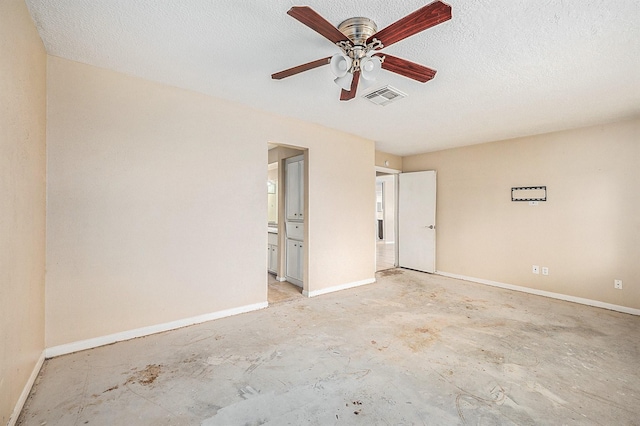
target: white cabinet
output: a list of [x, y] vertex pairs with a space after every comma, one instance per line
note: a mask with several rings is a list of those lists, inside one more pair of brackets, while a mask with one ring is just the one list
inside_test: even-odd
[[304, 222], [286, 222], [285, 225], [286, 238], [300, 241], [304, 241]]
[[288, 220], [304, 220], [304, 157], [302, 154], [301, 156], [293, 157], [286, 160], [286, 169], [285, 167], [286, 181], [285, 195], [286, 203], [286, 216]]
[[287, 248], [286, 273], [287, 281], [299, 286], [302, 287], [303, 275], [303, 242], [295, 240], [287, 239]]
[[278, 247], [277, 245], [269, 244], [268, 247], [268, 271], [274, 274], [277, 274], [278, 256]]
[[267, 258], [268, 271], [274, 274], [278, 274], [278, 234], [270, 232], [268, 233]]
[[285, 169], [285, 202], [286, 216], [287, 220], [285, 230], [286, 234], [285, 271], [286, 280], [301, 287], [303, 286], [304, 254], [303, 248], [304, 232], [304, 155], [300, 155], [286, 160]]

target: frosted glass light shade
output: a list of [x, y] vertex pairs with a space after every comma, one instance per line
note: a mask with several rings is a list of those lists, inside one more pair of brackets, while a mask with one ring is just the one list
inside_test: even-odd
[[350, 69], [352, 64], [351, 58], [341, 53], [336, 53], [338, 54], [333, 55], [330, 62], [331, 72], [337, 77], [342, 77], [346, 75]]
[[334, 80], [335, 83], [343, 89], [347, 91], [351, 90], [351, 86], [353, 78], [353, 74], [349, 73], [348, 73], [343, 76], [339, 77]]
[[376, 78], [381, 68], [382, 63], [379, 57], [374, 56], [372, 57], [366, 57], [362, 58], [360, 64], [362, 78], [369, 81], [374, 81]]

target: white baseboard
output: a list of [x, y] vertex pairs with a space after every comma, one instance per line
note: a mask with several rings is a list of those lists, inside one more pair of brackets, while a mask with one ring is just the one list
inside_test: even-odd
[[286, 281], [286, 277], [282, 276], [276, 276], [276, 281], [281, 282], [282, 282]]
[[449, 273], [441, 271], [436, 271], [437, 275], [478, 283], [501, 288], [537, 295], [557, 299], [606, 309], [634, 315], [640, 315], [640, 309], [631, 308], [619, 305], [610, 304], [605, 302], [573, 296], [525, 287], [488, 280]]
[[40, 356], [34, 367], [32, 372], [27, 382], [24, 387], [22, 392], [16, 404], [7, 424], [7, 426], [13, 426], [15, 425], [27, 399], [35, 382], [44, 362], [45, 358], [45, 352], [43, 351]]
[[374, 277], [370, 279], [368, 279], [350, 283], [348, 283], [336, 286], [309, 292], [305, 290], [303, 291], [303, 295], [307, 297], [313, 297], [325, 294], [343, 290], [360, 286], [373, 283], [376, 281]]
[[131, 330], [90, 339], [74, 342], [67, 344], [52, 347], [45, 349], [45, 358], [50, 358], [110, 344], [117, 342], [145, 336], [214, 320], [266, 308], [268, 305], [267, 301], [255, 304], [248, 305], [198, 316], [175, 321]]

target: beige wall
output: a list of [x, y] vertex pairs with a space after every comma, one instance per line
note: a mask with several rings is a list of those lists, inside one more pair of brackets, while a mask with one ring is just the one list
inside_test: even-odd
[[[403, 170], [403, 157], [395, 155], [380, 151], [375, 151], [375, 165], [381, 167], [397, 170]], [[388, 162], [388, 164], [384, 163]]]
[[[446, 272], [590, 299], [638, 309], [640, 303], [640, 119], [632, 121], [479, 145], [404, 158], [404, 171], [438, 170], [437, 216], [437, 270]], [[525, 202], [510, 202], [510, 187], [547, 185], [548, 200], [532, 207]], [[549, 276], [531, 274], [532, 264], [549, 267]], [[613, 279], [623, 279], [624, 290], [613, 290]]]
[[44, 349], [44, 278], [45, 256], [45, 196], [46, 56], [41, 42], [24, 2], [20, 0], [8, 0], [0, 2], [0, 192], [0, 302], [0, 424], [6, 425]]
[[265, 190], [268, 141], [309, 149], [309, 256], [311, 260], [308, 283], [311, 291], [374, 278], [374, 237], [371, 224], [374, 199], [373, 142], [317, 126], [264, 113], [221, 100], [50, 56], [48, 64], [48, 112], [47, 313], [47, 346], [53, 346], [266, 301], [267, 194]]

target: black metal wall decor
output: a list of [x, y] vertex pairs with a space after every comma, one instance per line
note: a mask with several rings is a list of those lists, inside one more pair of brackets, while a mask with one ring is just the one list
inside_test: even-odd
[[527, 187], [511, 187], [511, 201], [547, 201], [547, 193], [546, 186], [531, 186]]

